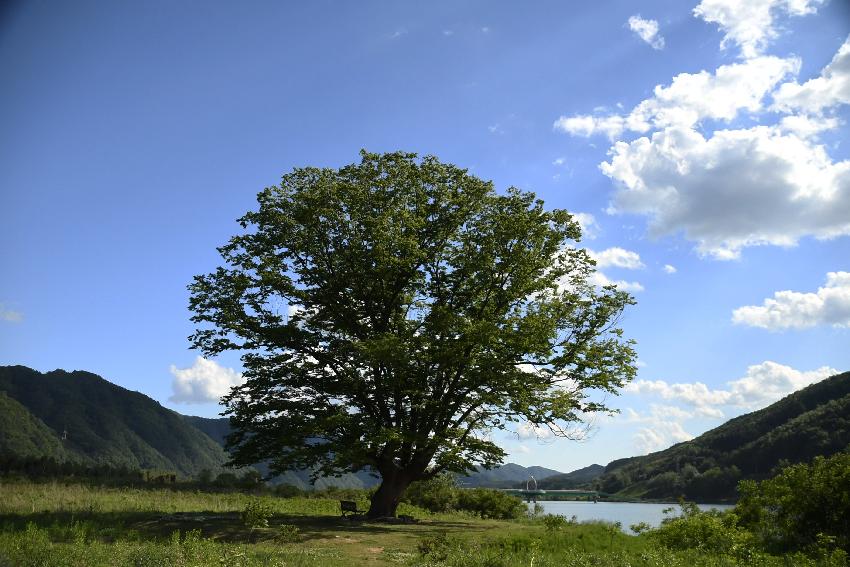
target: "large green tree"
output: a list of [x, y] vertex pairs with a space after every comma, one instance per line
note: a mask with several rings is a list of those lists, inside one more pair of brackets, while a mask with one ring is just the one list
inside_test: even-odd
[[195, 279], [190, 286], [193, 319], [200, 327], [190, 339], [209, 357], [230, 350], [242, 351], [246, 381], [224, 398], [234, 431], [229, 443], [236, 465], [268, 460], [273, 471], [310, 467], [326, 475], [369, 468], [380, 473], [382, 482], [372, 499], [369, 516], [394, 516], [400, 497], [409, 483], [448, 471], [465, 472], [477, 465], [498, 465], [506, 453], [487, 436], [491, 430], [533, 425], [569, 438], [589, 413], [610, 411], [603, 402], [634, 375], [634, 352], [616, 322], [632, 298], [613, 287], [597, 288], [589, 282], [595, 262], [575, 244], [580, 238], [580, 225], [565, 210], [548, 210], [534, 195], [511, 188], [499, 195], [492, 185], [436, 158], [404, 153], [372, 154], [363, 151], [361, 162], [337, 169], [297, 168], [258, 195], [259, 208], [239, 219], [244, 232], [219, 249], [226, 265]]

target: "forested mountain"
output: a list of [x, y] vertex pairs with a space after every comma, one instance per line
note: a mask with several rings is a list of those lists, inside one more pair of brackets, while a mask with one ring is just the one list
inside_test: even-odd
[[[130, 469], [150, 469], [193, 478], [205, 469], [215, 474], [225, 471], [224, 465], [228, 458], [223, 446], [230, 429], [227, 418], [214, 419], [182, 415], [166, 408], [147, 396], [115, 385], [92, 373], [80, 371], [68, 372], [61, 370], [43, 373], [21, 366], [0, 367], [0, 460], [46, 458], [59, 462], [69, 461], [89, 465], [105, 465]], [[379, 479], [366, 472], [319, 479], [311, 485], [309, 470], [288, 472], [275, 478], [273, 482], [289, 484], [305, 489], [332, 486], [359, 488], [375, 486]], [[539, 467], [527, 468], [509, 464], [490, 471], [480, 471], [462, 480], [469, 486], [509, 486], [533, 473], [537, 479], [557, 472]], [[255, 466], [265, 475], [269, 471], [262, 463]]]
[[176, 472], [185, 476], [194, 476], [202, 470], [221, 471], [227, 457], [221, 446], [208, 436], [186, 422], [181, 415], [162, 406], [147, 396], [119, 387], [94, 374], [80, 371], [68, 372], [57, 370], [43, 374], [22, 366], [0, 367], [0, 391], [5, 392], [2, 415], [7, 423], [0, 431], [0, 453], [3, 457], [44, 456], [60, 460], [70, 460], [86, 464]]
[[[59, 370], [43, 374], [22, 366], [0, 367], [0, 459], [48, 458], [57, 461], [176, 472], [183, 476], [195, 476], [206, 468], [214, 473], [221, 472], [227, 457], [222, 445], [230, 427], [227, 420], [185, 416], [164, 407], [145, 395], [122, 388], [88, 372]], [[603, 491], [633, 498], [675, 499], [680, 496], [703, 501], [733, 500], [737, 481], [744, 478], [765, 479], [780, 465], [808, 461], [818, 455], [830, 455], [850, 446], [850, 373], [843, 373], [803, 389], [766, 408], [733, 419], [695, 439], [646, 456], [615, 460], [603, 469], [598, 464], [565, 474], [541, 467], [523, 467], [512, 463], [490, 470], [481, 469], [457, 481], [463, 486], [510, 487], [520, 485], [533, 475], [542, 489], [575, 488], [594, 485]], [[315, 486], [371, 487], [378, 481], [365, 471], [336, 478], [319, 479]], [[310, 488], [310, 471], [290, 471], [274, 480], [304, 488]]]
[[605, 466], [594, 464], [587, 467], [573, 471], [569, 473], [554, 475], [539, 481], [538, 488], [552, 490], [574, 489], [584, 487], [591, 486], [595, 480], [605, 472]]
[[57, 434], [39, 419], [31, 414], [25, 407], [0, 390], [0, 455], [14, 455], [25, 459], [43, 457], [59, 461], [66, 460], [68, 456]]
[[834, 376], [792, 394], [761, 410], [740, 416], [692, 440], [649, 455], [612, 461], [597, 482], [601, 490], [623, 496], [665, 499], [674, 499], [680, 496], [701, 501], [731, 500], [735, 498], [737, 482], [742, 479], [765, 479], [780, 466], [800, 462], [807, 462], [819, 455], [829, 456], [850, 446], [850, 372]]

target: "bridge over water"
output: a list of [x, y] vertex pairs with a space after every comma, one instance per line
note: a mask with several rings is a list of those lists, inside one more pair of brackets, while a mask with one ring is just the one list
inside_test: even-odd
[[530, 489], [499, 489], [506, 493], [518, 496], [529, 501], [535, 501], [544, 496], [562, 496], [587, 497], [597, 499], [604, 494], [598, 491], [582, 490], [558, 489], [554, 490]]
[[530, 502], [539, 499], [544, 496], [563, 496], [584, 497], [593, 498], [595, 502], [603, 493], [591, 490], [563, 489], [546, 490], [538, 489], [537, 483], [532, 475], [527, 482], [525, 489], [499, 489], [505, 492], [520, 497]]

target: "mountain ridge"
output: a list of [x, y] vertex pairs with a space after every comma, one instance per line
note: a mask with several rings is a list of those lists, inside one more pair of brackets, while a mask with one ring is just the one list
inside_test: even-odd
[[763, 480], [786, 464], [811, 461], [817, 455], [829, 456], [850, 447], [850, 373], [845, 371], [799, 390], [764, 408], [736, 417], [693, 439], [647, 455], [614, 460], [606, 466], [604, 474], [596, 480], [596, 486], [603, 491], [631, 498], [674, 499], [681, 497], [703, 501], [722, 501], [735, 499], [737, 482], [742, 479]]
[[[124, 388], [90, 372], [55, 370], [43, 373], [21, 365], [0, 367], [0, 459], [48, 458], [57, 461], [70, 461], [86, 465], [99, 465], [177, 473], [183, 477], [195, 477], [205, 470], [216, 473], [233, 471], [224, 467], [228, 457], [224, 445], [230, 430], [228, 419], [184, 415], [167, 408], [145, 394]], [[377, 485], [378, 479], [367, 471], [322, 478], [312, 483], [310, 470], [286, 471], [272, 480], [273, 484], [289, 484], [302, 489], [320, 489], [332, 486], [344, 488], [368, 488]], [[560, 472], [541, 467], [525, 467], [510, 463], [490, 470], [481, 469], [458, 481], [468, 486], [509, 487], [533, 474], [540, 479]], [[254, 466], [264, 475], [270, 474], [268, 468], [261, 463]]]
[[202, 470], [223, 471], [227, 456], [221, 446], [201, 431], [187, 424], [180, 414], [164, 407], [144, 394], [123, 388], [89, 372], [56, 370], [42, 373], [23, 366], [0, 366], [0, 389], [41, 422], [60, 439], [67, 458], [83, 463], [175, 472], [184, 476], [195, 476]]

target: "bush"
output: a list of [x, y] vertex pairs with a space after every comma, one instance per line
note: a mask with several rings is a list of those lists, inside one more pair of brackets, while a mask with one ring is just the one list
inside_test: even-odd
[[492, 489], [476, 488], [458, 491], [458, 509], [475, 513], [482, 518], [501, 519], [516, 519], [526, 515], [527, 509], [524, 503], [518, 498], [501, 491]]
[[457, 509], [459, 492], [453, 475], [446, 473], [426, 481], [413, 482], [407, 489], [403, 497], [403, 501], [436, 513], [451, 511]]
[[561, 515], [556, 515], [548, 514], [542, 517], [542, 521], [547, 532], [553, 532], [558, 531], [564, 528], [568, 523], [565, 517]]
[[516, 519], [527, 515], [528, 511], [526, 507], [520, 499], [498, 490], [481, 488], [463, 489], [457, 487], [453, 476], [449, 474], [444, 474], [427, 481], [419, 481], [410, 485], [401, 499], [405, 502], [426, 509], [432, 512], [447, 512], [455, 510], [471, 512], [483, 518], [502, 519]]
[[268, 520], [273, 516], [273, 512], [270, 506], [261, 500], [257, 498], [250, 500], [241, 514], [241, 518], [245, 526], [251, 529], [268, 527]]
[[289, 484], [282, 484], [274, 487], [273, 491], [275, 495], [284, 498], [289, 498], [300, 497], [305, 495], [305, 491], [304, 491], [297, 487]]
[[836, 548], [850, 554], [850, 453], [840, 453], [828, 458], [816, 457], [811, 464], [800, 463], [786, 467], [776, 477], [761, 482], [743, 481], [739, 484], [740, 499], [735, 509], [743, 524], [753, 532], [761, 545], [771, 552], [804, 551], [813, 555], [820, 555]]
[[300, 531], [297, 526], [289, 524], [282, 524], [278, 529], [278, 533], [276, 537], [276, 541], [283, 543], [293, 543], [299, 541]]
[[752, 535], [737, 526], [738, 518], [733, 512], [723, 512], [715, 510], [701, 511], [696, 504], [682, 502], [681, 507], [682, 515], [665, 518], [659, 528], [649, 532], [651, 537], [666, 547], [675, 550], [696, 549], [714, 554], [741, 556], [752, 553]]
[[418, 545], [418, 550], [421, 556], [437, 561], [445, 561], [453, 548], [455, 543], [450, 539], [445, 531], [441, 531], [431, 536], [421, 539]]

